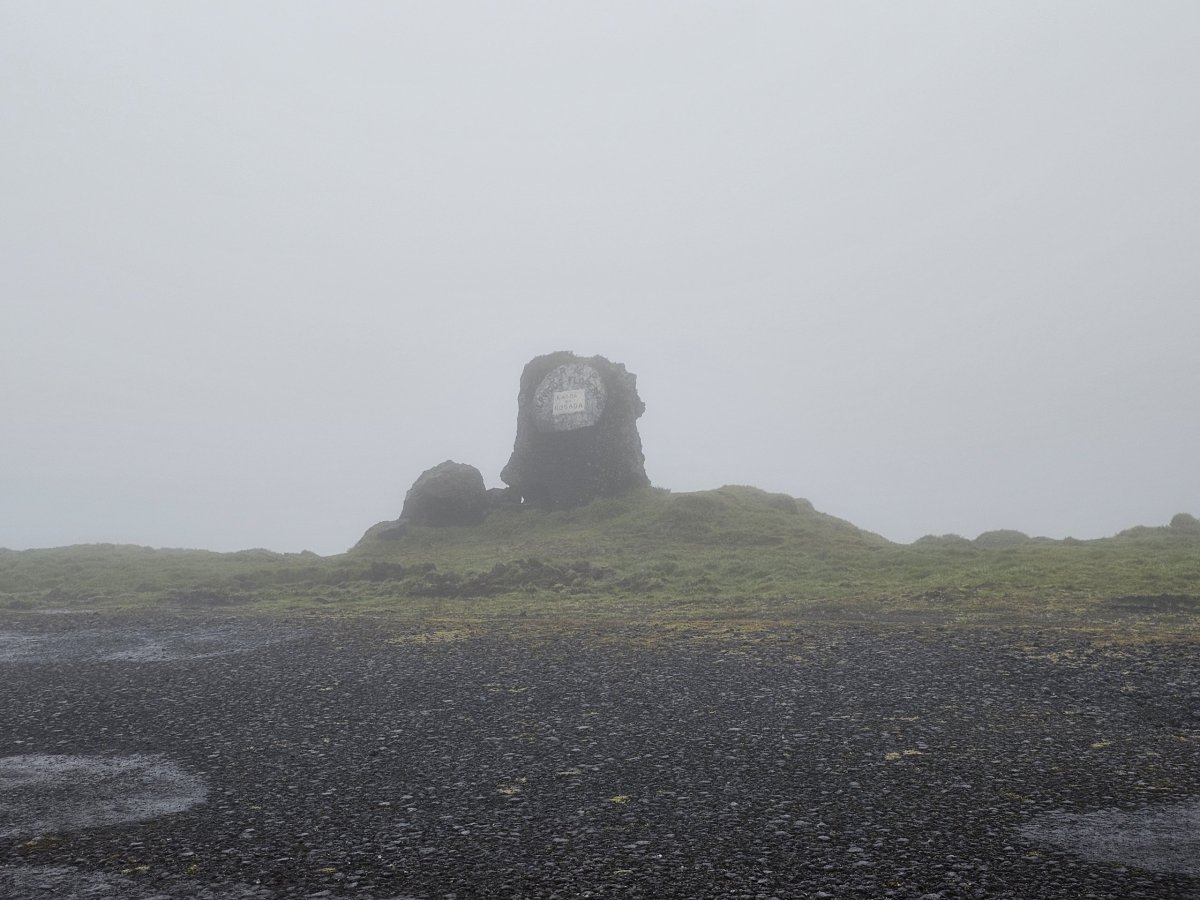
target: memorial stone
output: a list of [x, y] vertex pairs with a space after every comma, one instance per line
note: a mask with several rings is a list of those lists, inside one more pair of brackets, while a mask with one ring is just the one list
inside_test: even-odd
[[636, 421], [646, 409], [636, 391], [636, 376], [601, 356], [582, 358], [564, 350], [531, 359], [522, 373], [518, 398], [517, 432], [512, 455], [500, 477], [526, 504], [557, 507], [579, 505], [599, 496], [616, 494], [632, 488], [649, 485]]

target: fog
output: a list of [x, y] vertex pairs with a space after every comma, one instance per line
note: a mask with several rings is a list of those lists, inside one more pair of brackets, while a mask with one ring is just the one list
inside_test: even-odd
[[561, 349], [606, 356], [634, 371], [647, 411], [639, 423], [651, 481], [677, 492], [741, 483], [789, 493], [896, 541], [1001, 528], [1086, 539], [1200, 510], [1200, 102], [1200, 6], [1193, 3], [292, 3], [5, 2], [0, 11], [0, 545], [16, 549], [90, 542], [336, 553], [373, 523], [398, 516], [405, 491], [421, 471], [448, 458], [477, 465], [493, 487], [513, 445], [519, 372], [532, 356]]

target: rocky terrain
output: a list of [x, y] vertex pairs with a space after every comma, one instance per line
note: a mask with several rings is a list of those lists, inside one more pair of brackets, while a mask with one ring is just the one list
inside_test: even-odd
[[1062, 898], [1200, 898], [1200, 665], [1192, 643], [1088, 639], [1078, 633], [940, 628], [926, 624], [709, 625], [668, 629], [636, 624], [550, 628], [519, 620], [506, 627], [434, 629], [384, 616], [331, 619], [11, 613], [0, 622], [0, 896], [163, 898], [733, 897]]

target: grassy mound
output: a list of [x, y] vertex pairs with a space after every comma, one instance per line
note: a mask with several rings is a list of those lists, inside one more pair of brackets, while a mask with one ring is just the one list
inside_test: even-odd
[[[829, 609], [992, 611], [1018, 608], [1074, 614], [1102, 609], [1122, 609], [1121, 598], [1171, 597], [1170, 611], [1194, 611], [1200, 591], [1200, 533], [1181, 517], [1168, 528], [1133, 528], [1113, 538], [1091, 541], [1034, 539], [1012, 531], [989, 532], [972, 541], [948, 534], [901, 546], [814, 509], [809, 502], [741, 485], [681, 495], [650, 487], [569, 510], [497, 509], [475, 527], [372, 529], [346, 554], [326, 557], [255, 550], [229, 554], [104, 545], [0, 553], [0, 608], [150, 606], [179, 608], [326, 609], [418, 609], [445, 602], [467, 602], [474, 609], [653, 609], [701, 604], [713, 608], [752, 604]], [[1138, 607], [1158, 611], [1162, 603]]]

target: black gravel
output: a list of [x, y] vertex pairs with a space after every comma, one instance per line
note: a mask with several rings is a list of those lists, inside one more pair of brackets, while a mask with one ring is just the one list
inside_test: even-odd
[[[19, 791], [0, 798], [0, 897], [83, 897], [597, 897], [1200, 898], [1200, 756], [1200, 661], [1188, 643], [1144, 643], [1104, 648], [1075, 635], [1002, 630], [961, 632], [920, 627], [838, 627], [801, 623], [768, 633], [684, 634], [637, 627], [486, 633], [433, 640], [387, 619], [287, 623], [193, 618], [122, 620], [22, 614], [0, 623], [15, 650], [0, 662], [0, 755], [157, 759], [207, 784], [206, 798], [188, 810], [141, 821], [40, 834], [23, 822]], [[87, 650], [100, 633], [146, 635], [177, 650], [161, 655]], [[214, 633], [228, 633], [236, 652], [213, 656]], [[192, 632], [208, 635], [196, 656], [178, 650]]]

